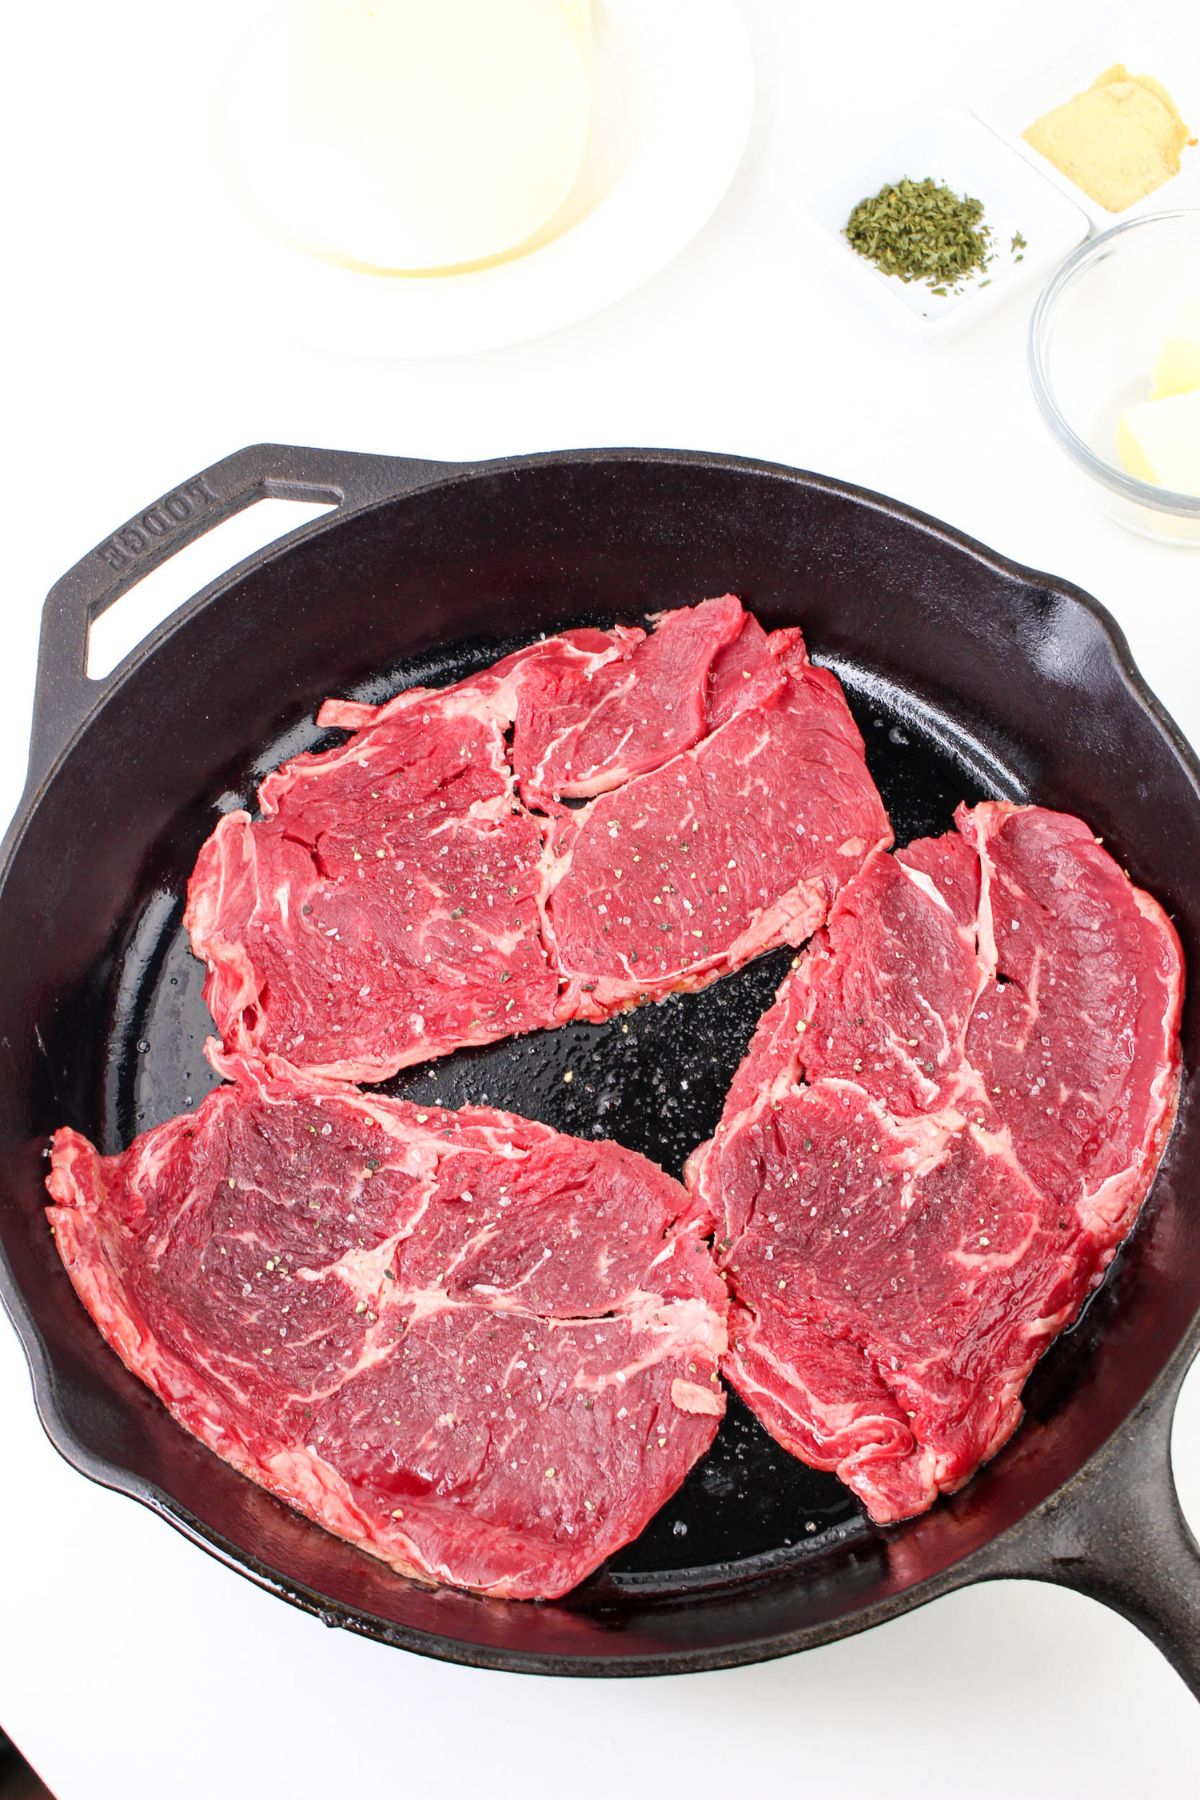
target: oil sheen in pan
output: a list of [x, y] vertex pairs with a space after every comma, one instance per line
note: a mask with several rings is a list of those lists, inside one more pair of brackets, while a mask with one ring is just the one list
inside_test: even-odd
[[[656, 1160], [677, 1177], [690, 1150], [715, 1128], [732, 1074], [794, 953], [782, 948], [696, 995], [677, 995], [596, 1026], [581, 1023], [469, 1051], [401, 1072], [385, 1090], [402, 1097], [454, 1107], [475, 1102], [507, 1108], [578, 1136], [607, 1136]], [[876, 1531], [836, 1477], [811, 1470], [779, 1448], [732, 1394], [715, 1447], [645, 1531], [586, 1586], [607, 1583], [647, 1590], [709, 1587], [759, 1571], [776, 1572], [849, 1539], [860, 1540], [868, 1560]], [[197, 1104], [216, 1081], [202, 1054], [213, 1024], [201, 998], [203, 970], [191, 955], [182, 926], [183, 896], [192, 861], [217, 812], [252, 803], [255, 783], [287, 756], [342, 741], [341, 733], [320, 733], [310, 719], [295, 721], [209, 802], [207, 816], [182, 827], [162, 849], [159, 889], [132, 924], [115, 962], [104, 1055], [104, 1150], [122, 1149], [136, 1133]], [[955, 804], [991, 797], [1026, 798], [1013, 781], [935, 712], [917, 712], [912, 701], [867, 670], [838, 666], [899, 844], [949, 829]], [[375, 678], [353, 697], [377, 702], [411, 685], [441, 685], [487, 666], [523, 639], [507, 644], [470, 644], [434, 654]]]

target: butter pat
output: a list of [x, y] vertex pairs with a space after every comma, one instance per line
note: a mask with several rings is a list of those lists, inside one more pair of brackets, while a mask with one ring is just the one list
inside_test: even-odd
[[1154, 367], [1152, 400], [1200, 389], [1200, 298], [1181, 305]]
[[1189, 392], [1177, 393], [1131, 406], [1122, 415], [1117, 428], [1117, 452], [1125, 469], [1136, 478], [1177, 493], [1200, 497], [1200, 387]]
[[1181, 153], [1188, 140], [1188, 131], [1167, 89], [1151, 76], [1131, 74], [1122, 63], [1103, 71], [1089, 88], [1036, 120], [1024, 133], [1025, 140], [1107, 212], [1123, 212], [1179, 173]]
[[251, 210], [280, 237], [328, 259], [380, 272], [420, 274], [484, 262], [518, 251], [544, 229], [565, 201], [579, 174], [588, 140], [592, 102], [592, 0], [293, 0], [264, 10], [262, 26], [244, 53], [227, 119], [236, 176]]

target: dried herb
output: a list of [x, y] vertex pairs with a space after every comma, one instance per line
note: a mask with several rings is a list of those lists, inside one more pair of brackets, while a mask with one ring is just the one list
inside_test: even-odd
[[978, 199], [957, 194], [951, 188], [928, 177], [918, 182], [907, 177], [862, 200], [852, 212], [844, 233], [854, 250], [886, 273], [907, 282], [924, 281], [943, 298], [970, 276], [982, 270], [993, 259], [992, 232], [983, 221], [984, 207]]

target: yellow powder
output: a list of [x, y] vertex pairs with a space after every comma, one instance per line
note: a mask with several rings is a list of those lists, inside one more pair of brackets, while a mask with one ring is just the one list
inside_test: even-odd
[[1181, 151], [1189, 140], [1188, 130], [1167, 90], [1151, 76], [1131, 75], [1122, 63], [1104, 71], [1089, 88], [1041, 117], [1024, 132], [1025, 140], [1109, 213], [1120, 213], [1136, 203], [1179, 172]]

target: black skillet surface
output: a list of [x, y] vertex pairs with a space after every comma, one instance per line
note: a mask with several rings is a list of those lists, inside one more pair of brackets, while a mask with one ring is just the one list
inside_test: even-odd
[[[33, 1362], [40, 1412], [53, 1441], [84, 1472], [140, 1498], [258, 1581], [335, 1623], [456, 1660], [538, 1671], [614, 1674], [720, 1666], [822, 1642], [981, 1576], [1021, 1572], [1074, 1581], [1142, 1622], [1200, 1688], [1200, 1561], [1173, 1498], [1165, 1449], [1174, 1392], [1196, 1339], [1200, 1246], [1187, 1176], [1198, 1156], [1188, 1107], [1139, 1230], [1106, 1288], [1029, 1384], [1029, 1423], [965, 1493], [899, 1530], [877, 1531], [838, 1482], [786, 1456], [735, 1400], [713, 1451], [640, 1539], [559, 1606], [510, 1605], [413, 1587], [300, 1520], [189, 1441], [107, 1351], [74, 1301], [40, 1221], [40, 1153], [47, 1130], [70, 1121], [114, 1151], [142, 1129], [195, 1104], [214, 1082], [201, 1051], [211, 1026], [180, 922], [186, 876], [217, 811], [250, 802], [256, 781], [285, 755], [338, 740], [310, 723], [325, 692], [379, 699], [405, 684], [455, 679], [543, 629], [618, 619], [732, 586], [768, 627], [796, 621], [844, 681], [899, 842], [947, 829], [959, 798], [1032, 798], [1082, 811], [1175, 914], [1193, 965], [1200, 960], [1200, 806], [1194, 761], [1139, 685], [1112, 622], [1073, 590], [1015, 569], [905, 509], [810, 477], [735, 461], [644, 453], [551, 457], [467, 470], [263, 448], [237, 456], [161, 501], [69, 575], [48, 601], [31, 776], [0, 887], [0, 952], [13, 976], [0, 1001], [3, 1290]], [[709, 989], [596, 1026], [576, 1025], [407, 1070], [388, 1090], [445, 1104], [495, 1103], [581, 1135], [608, 1135], [679, 1172], [686, 1154], [714, 1127], [733, 1070], [790, 957], [781, 951]], [[258, 557], [177, 614], [101, 686], [80, 680], [86, 620], [188, 537], [267, 491], [341, 498], [339, 514]]]

